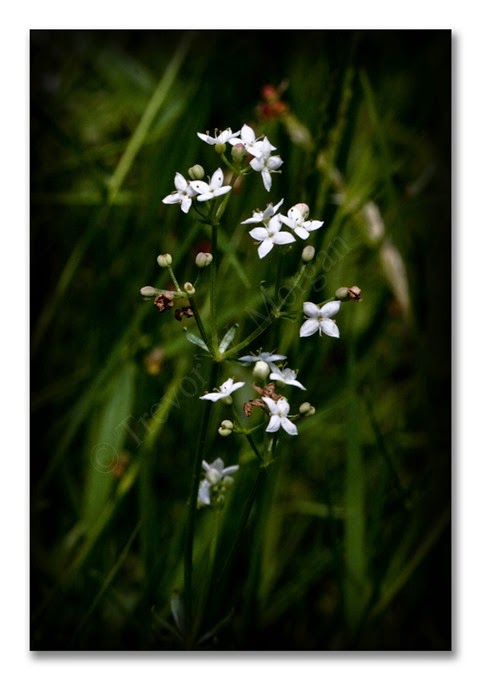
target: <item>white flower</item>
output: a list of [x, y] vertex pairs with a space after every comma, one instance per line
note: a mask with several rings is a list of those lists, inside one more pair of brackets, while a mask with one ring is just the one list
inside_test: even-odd
[[213, 175], [209, 184], [201, 180], [191, 181], [191, 186], [198, 195], [196, 199], [200, 202], [210, 200], [216, 197], [224, 194], [231, 190], [231, 186], [222, 186], [224, 179], [222, 168], [218, 168]]
[[279, 361], [285, 360], [287, 358], [285, 355], [275, 354], [267, 352], [261, 352], [256, 355], [248, 355], [241, 357], [238, 359], [240, 362], [251, 363], [263, 362], [267, 363], [272, 372], [278, 368], [274, 362]]
[[252, 238], [259, 242], [258, 254], [261, 259], [269, 253], [275, 245], [281, 245], [290, 243], [295, 241], [294, 236], [290, 233], [281, 231], [282, 223], [281, 223], [278, 215], [274, 215], [269, 221], [267, 227], [256, 227], [249, 232]]
[[197, 136], [203, 141], [210, 145], [223, 144], [227, 142], [234, 144], [239, 142], [237, 138], [239, 134], [239, 131], [232, 133], [232, 128], [228, 128], [218, 134], [216, 129], [213, 137], [207, 134], [197, 133]]
[[309, 233], [320, 228], [325, 223], [318, 220], [306, 220], [309, 214], [309, 207], [305, 204], [297, 204], [289, 209], [287, 217], [280, 214], [280, 218], [283, 223], [295, 232], [298, 237], [304, 240], [308, 238]]
[[200, 399], [209, 400], [215, 402], [228, 396], [241, 387], [246, 383], [242, 382], [238, 382], [234, 383], [234, 379], [230, 378], [220, 386], [218, 391], [206, 394], [200, 397]]
[[192, 202], [192, 198], [196, 193], [192, 187], [192, 183], [186, 180], [181, 173], [177, 172], [174, 180], [174, 184], [177, 190], [178, 191], [173, 192], [164, 198], [162, 202], [166, 204], [172, 204], [181, 203], [181, 209], [184, 213], [188, 213]]
[[201, 462], [205, 473], [205, 478], [200, 482], [197, 501], [198, 507], [206, 506], [211, 504], [211, 487], [216, 487], [223, 480], [228, 479], [231, 474], [233, 474], [239, 470], [239, 466], [236, 465], [225, 467], [221, 458], [217, 458], [212, 464], [208, 464], [205, 460]]
[[268, 397], [262, 397], [263, 401], [268, 405], [271, 417], [265, 432], [277, 432], [281, 426], [289, 435], [298, 435], [297, 428], [287, 417], [289, 412], [290, 406], [286, 399], [282, 397], [276, 401]]
[[280, 199], [282, 200], [274, 206], [270, 202], [266, 208], [263, 212], [259, 210], [254, 211], [251, 218], [245, 220], [240, 224], [249, 224], [262, 223], [267, 226], [269, 221], [274, 215], [282, 204], [284, 199]]
[[340, 337], [339, 329], [331, 317], [338, 313], [341, 304], [340, 301], [333, 301], [325, 304], [320, 308], [312, 302], [305, 302], [303, 305], [304, 314], [309, 317], [302, 325], [300, 329], [300, 337], [307, 337], [319, 331], [320, 336], [323, 332], [327, 335], [338, 338]]
[[233, 145], [242, 143], [248, 153], [254, 157], [258, 157], [262, 156], [264, 148], [270, 152], [276, 149], [276, 147], [272, 146], [267, 139], [267, 145], [263, 146], [264, 140], [256, 139], [254, 131], [250, 126], [244, 124], [240, 132], [240, 139], [229, 139], [228, 141]]
[[273, 148], [266, 136], [258, 147], [257, 148], [262, 152], [250, 161], [250, 165], [252, 169], [261, 173], [262, 178], [266, 191], [270, 191], [272, 184], [271, 172], [276, 172], [283, 163], [282, 159], [278, 156], [271, 156], [270, 153]]
[[300, 382], [296, 380], [297, 376], [297, 372], [288, 368], [284, 368], [282, 371], [280, 368], [276, 367], [269, 376], [271, 380], [298, 387], [303, 390], [307, 389], [300, 383]]

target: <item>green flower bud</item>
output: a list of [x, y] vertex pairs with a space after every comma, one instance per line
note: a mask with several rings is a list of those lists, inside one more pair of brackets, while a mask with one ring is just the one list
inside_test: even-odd
[[197, 254], [195, 261], [196, 265], [200, 268], [204, 268], [208, 266], [212, 263], [213, 257], [211, 253], [205, 252], [201, 252]]
[[189, 177], [193, 180], [201, 180], [204, 178], [205, 174], [203, 167], [199, 164], [195, 164], [195, 165], [191, 167], [188, 169], [188, 173]]
[[183, 287], [185, 291], [188, 295], [194, 295], [195, 293], [195, 289], [191, 282], [186, 282]]
[[162, 254], [157, 257], [157, 262], [159, 266], [163, 268], [168, 267], [172, 264], [172, 257], [171, 255], [167, 253], [168, 254]]
[[311, 261], [315, 256], [315, 249], [313, 246], [309, 245], [303, 249], [301, 257], [302, 257], [303, 262], [307, 263]]

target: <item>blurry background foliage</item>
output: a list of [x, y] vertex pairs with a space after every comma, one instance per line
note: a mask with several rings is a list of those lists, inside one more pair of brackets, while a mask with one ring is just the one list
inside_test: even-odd
[[[321, 282], [293, 302], [290, 319], [280, 320], [249, 349], [285, 351], [309, 392], [294, 394], [293, 410], [306, 398], [316, 406], [316, 415], [301, 422], [297, 439], [281, 433], [280, 459], [269, 471], [267, 489], [238, 540], [230, 563], [222, 570], [253, 482], [255, 466], [248, 448], [216, 435], [217, 422], [230, 415], [226, 407], [216, 406], [207, 457], [242, 466], [225, 508], [217, 555], [219, 565], [202, 628], [204, 632], [228, 618], [201, 647], [210, 649], [281, 650], [446, 650], [451, 646], [451, 420], [450, 403], [451, 35], [449, 31], [224, 31], [206, 32], [32, 31], [31, 40], [31, 643], [32, 649], [178, 649], [170, 596], [182, 587], [183, 531], [195, 440], [208, 367], [171, 313], [161, 314], [138, 294], [141, 286], [170, 284], [155, 262], [159, 252], [171, 252], [179, 281], [194, 280], [194, 254], [206, 247], [206, 234], [178, 209], [160, 202], [173, 188], [173, 175], [200, 161], [210, 175], [218, 165], [214, 152], [195, 133], [250, 123], [258, 134], [268, 134], [285, 163], [268, 196], [258, 175], [248, 177], [224, 214], [222, 247], [228, 255], [219, 305], [222, 328], [239, 321], [238, 340], [247, 334], [264, 311], [259, 282], [270, 290], [275, 252], [260, 263], [254, 242], [238, 224], [255, 210], [284, 197], [284, 211], [301, 199], [310, 205], [312, 218], [326, 221], [323, 229], [309, 237], [324, 259]], [[337, 318], [342, 338], [297, 338], [304, 300], [322, 301], [341, 285], [360, 285], [364, 302], [344, 304]], [[196, 553], [200, 563], [208, 550], [214, 514], [202, 509], [197, 516]], [[266, 84], [279, 88], [282, 105], [274, 116], [261, 97]], [[222, 368], [223, 373], [250, 382], [249, 371], [234, 362]], [[300, 249], [284, 254], [286, 275], [294, 271]]]

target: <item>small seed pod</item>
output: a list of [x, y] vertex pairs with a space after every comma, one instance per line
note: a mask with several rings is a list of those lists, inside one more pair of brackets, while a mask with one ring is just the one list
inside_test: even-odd
[[157, 289], [151, 286], [145, 286], [140, 289], [140, 294], [146, 299], [150, 299], [158, 295], [160, 291]]
[[188, 295], [194, 295], [195, 293], [195, 289], [192, 283], [188, 282], [186, 282], [183, 287], [185, 291]]

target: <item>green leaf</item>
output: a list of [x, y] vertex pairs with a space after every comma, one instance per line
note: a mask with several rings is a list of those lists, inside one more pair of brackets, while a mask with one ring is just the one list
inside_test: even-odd
[[225, 352], [230, 345], [234, 338], [235, 334], [238, 324], [234, 324], [226, 333], [221, 341], [219, 345], [219, 350], [221, 353]]
[[185, 331], [185, 333], [187, 340], [193, 344], [198, 346], [203, 349], [207, 352], [209, 352], [209, 350], [207, 346], [203, 340], [199, 337], [192, 333], [188, 331]]

